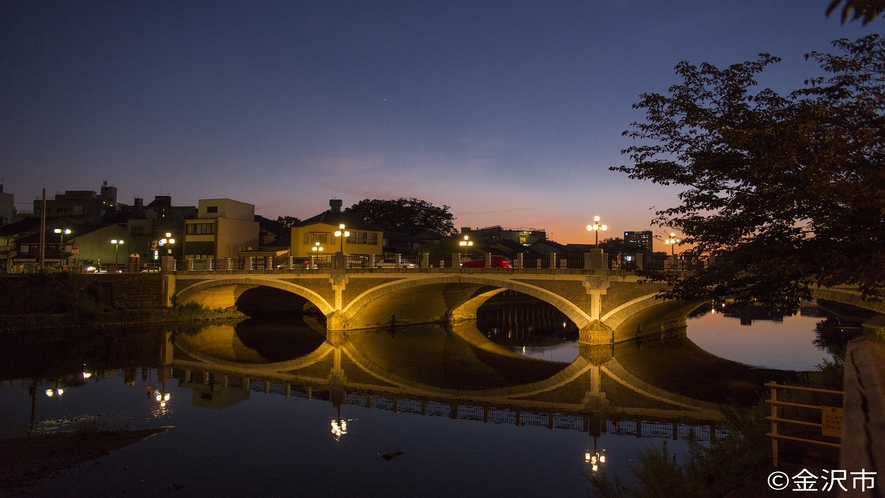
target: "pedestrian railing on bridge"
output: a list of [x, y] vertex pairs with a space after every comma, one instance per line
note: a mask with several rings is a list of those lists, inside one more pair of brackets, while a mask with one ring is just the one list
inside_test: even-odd
[[[189, 259], [172, 261], [171, 270], [178, 272], [217, 273], [281, 273], [313, 271], [327, 271], [335, 268], [336, 264], [334, 255], [324, 254], [310, 257], [264, 256], [211, 259]], [[372, 270], [405, 271], [443, 269], [460, 269], [454, 266], [451, 259], [432, 262], [417, 255], [404, 255], [395, 259], [387, 255], [347, 255], [347, 270]], [[578, 271], [591, 270], [583, 254], [571, 254], [561, 257], [523, 258], [520, 267], [514, 260], [514, 270], [573, 270]], [[676, 259], [653, 256], [645, 259], [641, 269], [660, 270], [690, 271], [699, 268], [698, 264]], [[634, 271], [639, 269], [634, 261], [630, 262], [609, 259], [604, 267], [593, 270], [624, 271]], [[469, 268], [470, 271], [485, 271], [502, 272], [510, 269], [494, 268]], [[160, 265], [144, 266], [149, 271], [159, 271]]]

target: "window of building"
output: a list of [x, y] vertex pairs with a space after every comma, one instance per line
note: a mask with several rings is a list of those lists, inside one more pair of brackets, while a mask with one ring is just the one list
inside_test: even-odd
[[206, 211], [208, 213], [217, 213], [218, 211], [218, 207], [216, 206], [207, 206]]
[[351, 236], [347, 239], [347, 243], [367, 245], [378, 245], [378, 232], [352, 231]]
[[321, 244], [329, 244], [329, 238], [331, 234], [327, 232], [310, 232], [306, 241], [306, 243], [310, 245], [314, 245], [318, 242]]
[[190, 224], [190, 223], [186, 225], [186, 234], [191, 235], [196, 235], [215, 234], [215, 223], [196, 223]]

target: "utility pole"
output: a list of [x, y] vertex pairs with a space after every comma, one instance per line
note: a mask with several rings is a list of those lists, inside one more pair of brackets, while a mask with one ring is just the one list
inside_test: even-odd
[[46, 189], [42, 188], [42, 201], [41, 218], [40, 231], [39, 266], [40, 271], [44, 268], [45, 256], [45, 241], [46, 219]]

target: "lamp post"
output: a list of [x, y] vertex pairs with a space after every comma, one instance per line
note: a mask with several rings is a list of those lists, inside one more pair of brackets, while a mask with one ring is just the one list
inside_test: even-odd
[[118, 263], [118, 254], [119, 246], [125, 243], [124, 242], [123, 240], [113, 239], [110, 241], [115, 247], [115, 265], [119, 264]]
[[318, 263], [316, 263], [317, 257], [324, 249], [318, 240], [312, 248], [311, 247], [312, 252], [311, 256], [310, 269], [314, 269], [318, 267]]
[[340, 251], [336, 257], [336, 261], [335, 266], [339, 268], [342, 271], [346, 271], [347, 265], [347, 258], [344, 251], [345, 245], [345, 239], [350, 236], [350, 232], [346, 228], [345, 224], [341, 223], [338, 230], [334, 232], [334, 236], [340, 238]]
[[603, 224], [601, 225], [599, 224], [600, 218], [599, 216], [594, 216], [594, 223], [587, 226], [587, 231], [592, 231], [596, 233], [595, 240], [595, 248], [598, 249], [599, 239], [599, 231], [607, 231], [607, 226]]
[[677, 238], [675, 233], [670, 233], [667, 239], [665, 240], [665, 244], [670, 245], [671, 247], [671, 256], [675, 256], [675, 245], [680, 242], [681, 242], [681, 240]]
[[335, 231], [334, 234], [335, 237], [340, 237], [340, 250], [341, 254], [344, 254], [344, 248], [345, 238], [350, 236], [350, 232], [346, 230], [346, 226], [343, 223], [339, 225], [339, 230]]
[[59, 234], [60, 238], [59, 261], [59, 265], [63, 265], [62, 261], [64, 258], [64, 246], [63, 239], [65, 235], [71, 234], [71, 230], [67, 228], [55, 228], [53, 231], [54, 233]]
[[464, 254], [466, 258], [467, 252], [467, 248], [473, 246], [473, 242], [469, 240], [469, 236], [465, 235], [463, 239], [459, 243], [460, 246], [464, 248]]
[[159, 244], [161, 246], [167, 246], [167, 255], [172, 255], [172, 247], [175, 243], [175, 240], [170, 232], [165, 233], [165, 238], [160, 239]]

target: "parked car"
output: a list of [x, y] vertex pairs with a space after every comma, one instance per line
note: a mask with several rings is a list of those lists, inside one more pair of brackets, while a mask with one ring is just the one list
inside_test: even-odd
[[[511, 260], [507, 257], [496, 255], [491, 255], [491, 268], [500, 268], [511, 269], [513, 268]], [[484, 257], [483, 259], [475, 261], [465, 261], [461, 263], [461, 267], [470, 268], [485, 268], [486, 261]]]

